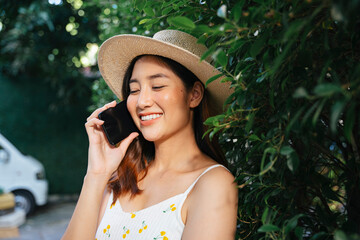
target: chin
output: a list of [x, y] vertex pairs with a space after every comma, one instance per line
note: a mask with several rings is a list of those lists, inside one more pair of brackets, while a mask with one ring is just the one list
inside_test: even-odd
[[152, 142], [154, 142], [160, 139], [158, 135], [144, 132], [142, 132], [142, 134], [145, 140]]

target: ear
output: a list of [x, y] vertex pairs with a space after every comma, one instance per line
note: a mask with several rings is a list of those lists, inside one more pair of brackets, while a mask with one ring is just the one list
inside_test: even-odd
[[197, 107], [200, 103], [203, 97], [204, 93], [204, 88], [202, 83], [198, 81], [196, 82], [195, 82], [192, 89], [190, 93], [190, 107], [193, 108]]

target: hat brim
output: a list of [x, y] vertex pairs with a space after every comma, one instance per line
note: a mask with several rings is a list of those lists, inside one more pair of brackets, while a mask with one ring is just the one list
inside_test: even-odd
[[[194, 54], [184, 49], [172, 44], [161, 41], [148, 37], [137, 35], [124, 34], [112, 37], [107, 40], [101, 45], [98, 56], [98, 64], [100, 72], [105, 81], [118, 98], [122, 100], [122, 96], [121, 92], [124, 75], [132, 60], [137, 56], [146, 54], [153, 55], [157, 55], [169, 58], [183, 65], [192, 72], [205, 84], [208, 79], [215, 75], [220, 74], [219, 71], [206, 61], [200, 61], [200, 58]], [[226, 99], [231, 93], [230, 82], [222, 83], [218, 80], [211, 83], [207, 86], [210, 107], [214, 109], [216, 113], [222, 111], [223, 105]]]

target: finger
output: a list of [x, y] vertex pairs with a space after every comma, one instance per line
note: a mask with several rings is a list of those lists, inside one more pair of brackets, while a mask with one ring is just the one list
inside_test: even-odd
[[112, 107], [116, 106], [116, 100], [115, 100], [111, 102], [106, 104], [102, 107], [97, 109], [89, 116], [87, 120], [89, 120], [93, 118], [97, 118], [99, 114], [103, 111], [104, 111], [109, 108]]
[[90, 128], [94, 128], [100, 126], [104, 123], [104, 121], [97, 118], [92, 118], [94, 119], [91, 119], [87, 122], [85, 124], [86, 131], [89, 133]]
[[131, 142], [138, 136], [139, 136], [139, 133], [135, 132], [132, 133], [126, 138], [121, 142], [120, 146], [121, 150], [125, 153]]
[[105, 110], [111, 107], [115, 107], [116, 105], [116, 100], [115, 100], [111, 102], [106, 104], [102, 107], [95, 110], [87, 119], [88, 122], [90, 119], [97, 118], [100, 113]]

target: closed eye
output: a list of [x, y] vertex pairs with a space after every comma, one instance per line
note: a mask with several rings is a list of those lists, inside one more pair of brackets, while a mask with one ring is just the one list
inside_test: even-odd
[[157, 90], [158, 90], [165, 87], [166, 86], [153, 86], [152, 89]]
[[134, 94], [140, 91], [138, 90], [130, 90], [130, 94]]

